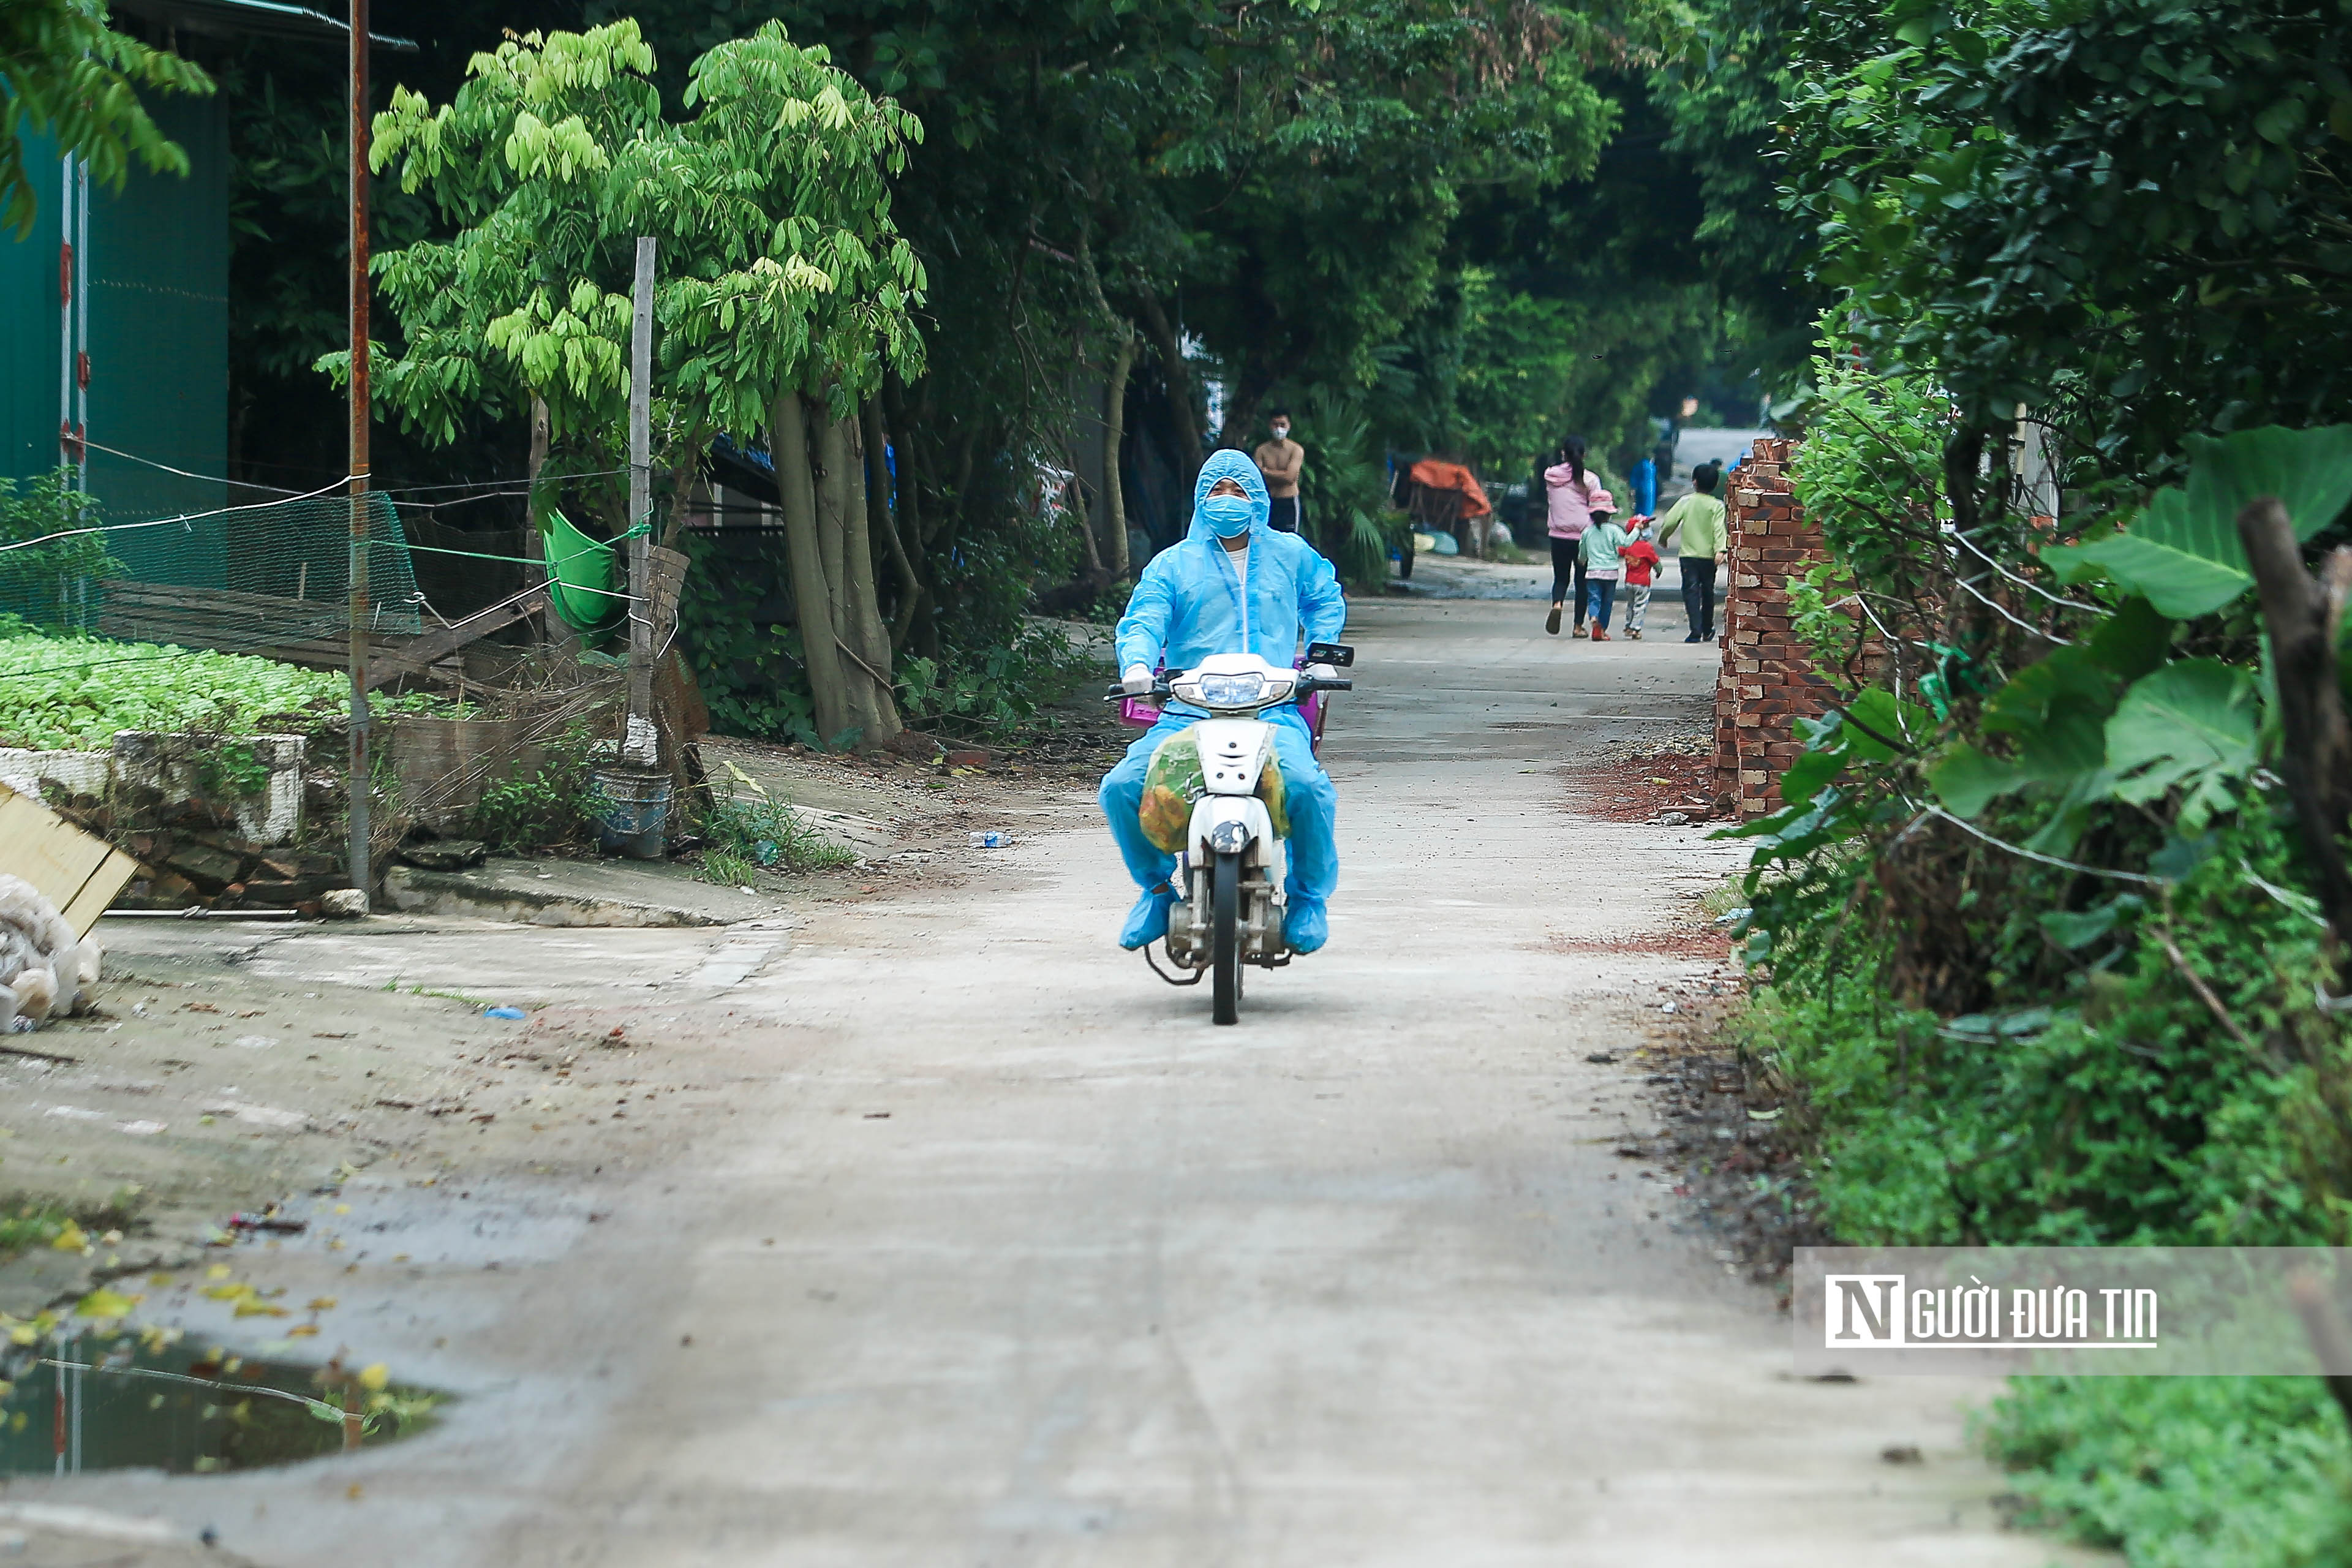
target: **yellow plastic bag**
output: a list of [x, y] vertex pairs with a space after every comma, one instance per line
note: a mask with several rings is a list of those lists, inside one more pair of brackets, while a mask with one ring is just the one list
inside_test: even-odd
[[[1190, 728], [1164, 740], [1154, 752], [1139, 807], [1139, 823], [1149, 842], [1171, 855], [1183, 848], [1193, 803], [1206, 793], [1195, 731]], [[1255, 793], [1266, 805], [1276, 837], [1288, 837], [1286, 790], [1277, 755], [1269, 755]]]

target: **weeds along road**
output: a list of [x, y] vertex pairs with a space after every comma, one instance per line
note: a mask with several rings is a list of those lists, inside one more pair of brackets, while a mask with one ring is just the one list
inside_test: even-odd
[[964, 876], [800, 911], [790, 932], [460, 928], [333, 934], [265, 949], [243, 965], [256, 984], [377, 987], [388, 963], [455, 992], [551, 1000], [549, 1026], [653, 1041], [593, 1128], [530, 1159], [447, 1156], [437, 1184], [351, 1183], [352, 1234], [378, 1237], [357, 1259], [294, 1242], [253, 1267], [262, 1283], [343, 1294], [333, 1332], [457, 1397], [436, 1429], [404, 1443], [276, 1472], [15, 1484], [7, 1497], [93, 1504], [217, 1528], [224, 1548], [269, 1565], [1125, 1565], [1234, 1566], [2043, 1564], [2063, 1552], [1998, 1529], [1995, 1477], [1962, 1446], [1960, 1404], [1991, 1385], [1897, 1379], [1839, 1384], [1796, 1382], [1771, 1297], [1727, 1273], [1669, 1195], [1612, 1149], [1651, 1121], [1630, 1068], [1587, 1058], [1641, 1044], [1663, 998], [1703, 988], [1712, 962], [1687, 956], [1696, 894], [1738, 863], [1703, 831], [1601, 821], [1569, 811], [1580, 754], [1704, 722], [1716, 662], [1662, 600], [1646, 643], [1546, 638], [1538, 601], [1415, 599], [1359, 607], [1357, 693], [1337, 709], [1327, 754], [1341, 790], [1343, 883], [1327, 952], [1250, 980], [1240, 1027], [1213, 1027], [1204, 992], [1171, 990], [1108, 940], [1131, 895], [1085, 794], [1041, 796], [1014, 844]]

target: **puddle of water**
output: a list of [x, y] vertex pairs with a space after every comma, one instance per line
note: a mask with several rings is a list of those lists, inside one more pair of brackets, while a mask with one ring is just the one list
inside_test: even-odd
[[289, 1463], [409, 1436], [427, 1426], [441, 1397], [429, 1391], [391, 1384], [377, 1371], [313, 1366], [238, 1356], [158, 1334], [124, 1331], [41, 1340], [34, 1344], [0, 1347], [0, 1477], [140, 1468], [178, 1474], [215, 1472]]

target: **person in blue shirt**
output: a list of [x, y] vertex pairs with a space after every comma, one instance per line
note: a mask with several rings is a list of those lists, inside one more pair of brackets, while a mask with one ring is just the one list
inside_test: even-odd
[[[1346, 601], [1331, 563], [1303, 538], [1270, 528], [1268, 494], [1256, 464], [1244, 452], [1223, 449], [1207, 458], [1196, 481], [1194, 517], [1186, 540], [1153, 557], [1141, 574], [1114, 636], [1124, 687], [1134, 694], [1150, 690], [1155, 668], [1189, 669], [1214, 654], [1253, 652], [1278, 668], [1292, 666], [1301, 642], [1336, 641], [1345, 626]], [[1295, 705], [1263, 714], [1273, 724], [1289, 822], [1285, 936], [1293, 952], [1312, 953], [1328, 941], [1326, 905], [1336, 887], [1335, 789], [1313, 754], [1312, 736]], [[1175, 858], [1155, 847], [1144, 833], [1138, 814], [1151, 757], [1160, 743], [1206, 715], [1173, 702], [1101, 782], [1098, 797], [1127, 868], [1142, 892], [1119, 934], [1122, 947], [1138, 950], [1164, 936], [1176, 893], [1170, 882]]]

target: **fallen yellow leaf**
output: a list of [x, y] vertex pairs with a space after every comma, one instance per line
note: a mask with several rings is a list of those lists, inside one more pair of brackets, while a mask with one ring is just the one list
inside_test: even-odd
[[50, 1245], [55, 1249], [62, 1251], [77, 1251], [86, 1249], [89, 1244], [86, 1236], [75, 1221], [68, 1219], [58, 1236]]
[[288, 1331], [288, 1339], [315, 1336], [320, 1331], [318, 1325], [306, 1323], [294, 1326]]
[[362, 1387], [372, 1392], [383, 1390], [388, 1383], [388, 1369], [384, 1363], [377, 1363], [363, 1368], [358, 1374], [358, 1381]]
[[331, 1296], [321, 1296], [311, 1299], [308, 1303], [308, 1309], [313, 1311], [331, 1310], [338, 1306], [338, 1299]]
[[75, 1310], [77, 1316], [100, 1319], [117, 1319], [128, 1316], [142, 1298], [126, 1296], [108, 1289], [101, 1288], [89, 1293], [78, 1302]]

